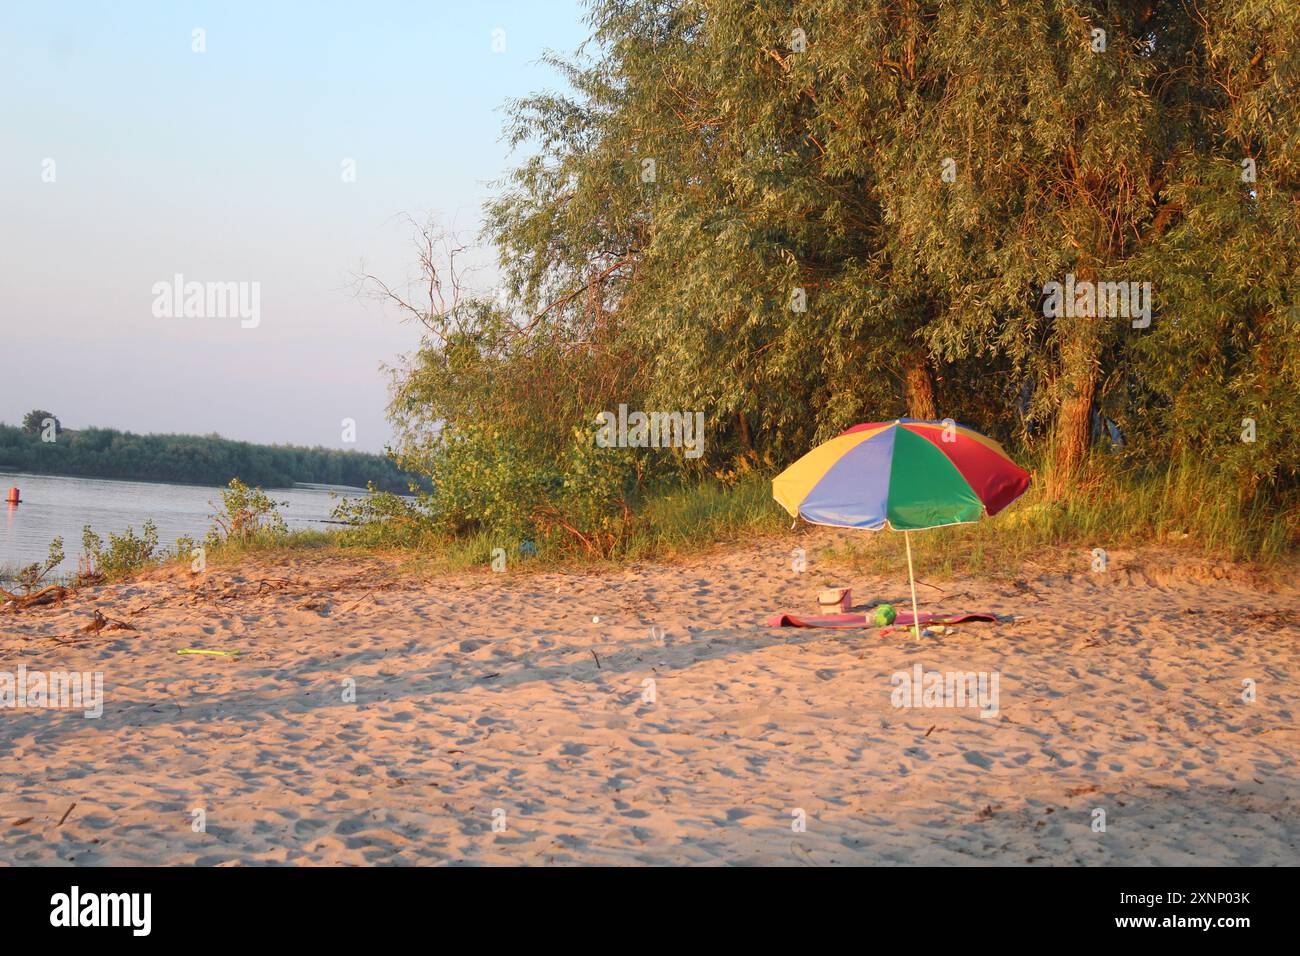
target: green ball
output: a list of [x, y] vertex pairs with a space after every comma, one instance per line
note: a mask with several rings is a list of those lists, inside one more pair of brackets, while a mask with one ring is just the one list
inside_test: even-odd
[[889, 604], [881, 604], [874, 609], [874, 621], [876, 626], [887, 626], [893, 624], [896, 619], [897, 615], [895, 608]]

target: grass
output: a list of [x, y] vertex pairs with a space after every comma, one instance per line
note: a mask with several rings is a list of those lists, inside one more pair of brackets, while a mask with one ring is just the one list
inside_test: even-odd
[[[234, 538], [226, 538], [217, 547], [206, 546], [205, 556], [207, 560], [236, 561], [246, 555], [279, 552], [297, 552], [336, 547], [338, 542], [334, 532], [315, 529], [295, 529], [279, 535], [262, 535], [246, 541]], [[183, 556], [183, 560], [189, 561], [189, 556]]]
[[[1028, 493], [1000, 514], [976, 523], [927, 530], [910, 535], [916, 574], [947, 577], [968, 572], [1004, 577], [1019, 575], [1025, 561], [1085, 571], [1091, 567], [1094, 548], [1108, 553], [1119, 549], [1156, 548], [1205, 559], [1231, 561], [1284, 571], [1293, 565], [1300, 540], [1300, 506], [1272, 510], [1243, 500], [1240, 490], [1207, 467], [1184, 460], [1156, 473], [1127, 470], [1118, 461], [1097, 457], [1068, 501], [1049, 500], [1041, 466]], [[905, 540], [902, 534], [886, 532], [847, 540], [828, 549], [827, 556], [861, 570], [886, 573], [906, 566]]]
[[644, 521], [634, 534], [628, 548], [628, 557], [650, 559], [672, 558], [696, 553], [709, 547], [762, 534], [776, 533], [789, 526], [789, 516], [772, 500], [770, 477], [752, 475], [733, 485], [702, 483], [648, 499], [641, 511]]
[[253, 554], [268, 560], [311, 552], [322, 554], [373, 554], [397, 559], [404, 571], [421, 575], [449, 572], [483, 571], [491, 567], [495, 549], [504, 549], [510, 569], [548, 570], [554, 568], [604, 568], [629, 560], [669, 560], [696, 554], [726, 543], [776, 533], [789, 527], [789, 518], [770, 497], [770, 478], [754, 474], [733, 485], [704, 482], [653, 495], [640, 504], [634, 529], [617, 557], [604, 560], [589, 558], [542, 543], [535, 554], [521, 554], [517, 543], [486, 531], [455, 537], [416, 527], [367, 537], [371, 540], [349, 541], [345, 532], [306, 530], [275, 536], [260, 535], [247, 542], [229, 540], [206, 552], [209, 565], [231, 564]]
[[[1094, 549], [1158, 548], [1208, 558], [1271, 566], [1291, 566], [1300, 540], [1300, 507], [1272, 511], [1244, 501], [1239, 490], [1206, 468], [1184, 460], [1158, 473], [1127, 470], [1117, 461], [1101, 456], [1095, 458], [1069, 501], [1049, 500], [1042, 466], [1035, 469], [1035, 482], [1022, 498], [997, 516], [974, 523], [927, 530], [910, 535], [917, 574], [944, 577], [967, 573], [1004, 577], [1020, 575], [1025, 562], [1043, 561], [1087, 571]], [[704, 552], [718, 545], [785, 533], [790, 517], [772, 500], [768, 476], [752, 475], [734, 484], [704, 482], [649, 496], [638, 509], [636, 526], [617, 557], [602, 562], [543, 545], [537, 555], [520, 555], [516, 545], [485, 532], [454, 538], [425, 531], [405, 536], [402, 545], [345, 545], [334, 532], [293, 532], [287, 537], [222, 549], [209, 557], [223, 562], [247, 554], [327, 548], [398, 556], [409, 570], [421, 573], [488, 569], [495, 548], [504, 548], [511, 569], [543, 570], [560, 567], [602, 567], [630, 560], [672, 560]], [[904, 536], [894, 531], [846, 533], [824, 553], [827, 558], [868, 572], [893, 573], [906, 565]]]
[[[1022, 574], [1025, 562], [1087, 571], [1095, 549], [1159, 548], [1202, 558], [1244, 562], [1283, 573], [1291, 571], [1300, 540], [1300, 506], [1273, 510], [1244, 500], [1240, 490], [1205, 466], [1183, 460], [1161, 471], [1136, 472], [1105, 456], [1097, 456], [1069, 501], [1049, 500], [1041, 462], [1029, 492], [999, 515], [976, 523], [927, 530], [910, 535], [917, 576], [946, 577], [967, 573], [1009, 578]], [[249, 542], [229, 541], [207, 551], [208, 564], [230, 564], [253, 554], [272, 560], [311, 553], [322, 555], [374, 554], [395, 558], [404, 571], [420, 575], [488, 570], [497, 547], [505, 550], [510, 570], [548, 570], [558, 568], [607, 568], [626, 561], [673, 560], [703, 553], [720, 545], [788, 533], [790, 518], [771, 498], [769, 476], [751, 475], [734, 484], [702, 482], [649, 495], [637, 509], [635, 527], [617, 556], [603, 561], [581, 556], [556, 544], [543, 542], [535, 554], [521, 555], [518, 544], [484, 532], [453, 538], [419, 526], [387, 531], [364, 543], [336, 531], [300, 530], [278, 535], [259, 535]], [[845, 531], [822, 554], [831, 562], [869, 573], [896, 574], [906, 567], [904, 535], [889, 530], [877, 533]]]
[[418, 535], [401, 547], [361, 547], [367, 551], [400, 557], [404, 570], [424, 574], [485, 570], [491, 566], [495, 549], [503, 549], [510, 569], [545, 570], [562, 567], [600, 569], [636, 560], [670, 560], [697, 554], [722, 544], [777, 532], [788, 525], [789, 519], [770, 498], [770, 480], [755, 474], [731, 486], [715, 482], [690, 485], [648, 497], [637, 510], [637, 522], [618, 556], [604, 560], [576, 554], [541, 542], [535, 554], [521, 554], [517, 544], [485, 531], [461, 537], [440, 536], [428, 533]]

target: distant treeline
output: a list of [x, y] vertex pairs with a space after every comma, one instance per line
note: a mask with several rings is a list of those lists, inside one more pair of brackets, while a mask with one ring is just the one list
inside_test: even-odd
[[386, 456], [350, 451], [282, 445], [260, 445], [213, 436], [136, 434], [103, 428], [59, 429], [55, 441], [49, 442], [23, 428], [0, 423], [0, 467], [36, 473], [85, 477], [174, 482], [219, 486], [237, 477], [249, 485], [284, 488], [296, 482], [347, 485], [365, 488], [370, 481], [382, 490], [406, 492], [409, 480]]

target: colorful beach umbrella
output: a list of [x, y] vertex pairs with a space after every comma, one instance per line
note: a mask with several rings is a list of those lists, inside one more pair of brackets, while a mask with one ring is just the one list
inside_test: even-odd
[[951, 422], [900, 419], [893, 422], [860, 424], [811, 450], [773, 480], [773, 496], [790, 514], [815, 524], [874, 530], [887, 526], [905, 532], [914, 619], [919, 637], [909, 531], [977, 521], [984, 515], [995, 515], [1026, 492], [1031, 476], [1013, 462], [997, 442], [972, 429]]

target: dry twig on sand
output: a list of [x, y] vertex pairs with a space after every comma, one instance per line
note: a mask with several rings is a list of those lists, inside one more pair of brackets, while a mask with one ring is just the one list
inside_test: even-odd
[[299, 582], [287, 578], [271, 577], [257, 580], [258, 593], [265, 591], [277, 591], [289, 587], [298, 586]]
[[345, 613], [355, 609], [368, 599], [373, 598], [375, 593], [373, 590], [345, 607], [340, 609], [339, 613]]
[[137, 631], [137, 627], [122, 621], [106, 617], [99, 609], [95, 609], [92, 620], [80, 629], [84, 633], [98, 633], [102, 630], [114, 631], [119, 630]]

